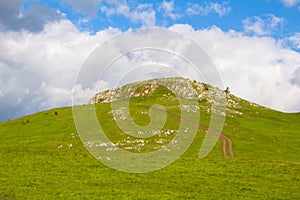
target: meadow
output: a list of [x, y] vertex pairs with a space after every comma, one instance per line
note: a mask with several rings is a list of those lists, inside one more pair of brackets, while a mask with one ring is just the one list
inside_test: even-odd
[[[300, 113], [284, 113], [253, 104], [249, 102], [231, 95], [230, 98], [239, 103], [239, 107], [228, 109], [223, 133], [231, 139], [233, 143], [234, 157], [224, 157], [222, 153], [222, 145], [220, 139], [213, 150], [205, 158], [199, 159], [199, 150], [205, 134], [205, 130], [199, 129], [191, 146], [180, 158], [170, 165], [160, 170], [146, 173], [128, 173], [115, 170], [108, 167], [97, 160], [90, 154], [81, 141], [74, 124], [71, 107], [52, 109], [17, 119], [0, 123], [0, 199], [300, 199]], [[150, 98], [136, 97], [130, 103], [130, 111], [134, 120], [141, 125], [146, 125], [149, 121], [148, 113], [149, 109], [141, 108], [140, 105], [146, 105], [163, 104], [170, 112], [179, 113], [176, 100], [165, 101], [164, 91], [160, 90]], [[133, 141], [137, 138], [128, 138], [118, 127], [113, 120], [110, 103], [99, 103], [94, 106], [99, 120], [108, 137], [114, 142], [128, 140]], [[119, 145], [123, 148], [136, 153], [141, 152], [153, 151], [160, 147], [156, 142], [159, 138], [163, 144], [170, 142], [175, 135], [161, 134], [149, 139], [145, 147], [141, 147], [133, 142], [129, 145]], [[200, 122], [207, 126], [211, 117], [205, 110], [210, 105], [204, 101], [199, 101], [200, 109]], [[169, 116], [167, 122], [163, 128], [165, 131], [178, 128], [179, 121]]]

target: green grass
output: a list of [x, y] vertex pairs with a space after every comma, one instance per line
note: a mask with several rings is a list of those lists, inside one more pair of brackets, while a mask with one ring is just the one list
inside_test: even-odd
[[[220, 140], [210, 154], [201, 160], [198, 155], [205, 134], [204, 130], [199, 130], [193, 143], [186, 153], [172, 164], [160, 170], [142, 174], [132, 174], [113, 170], [98, 161], [85, 149], [75, 129], [71, 108], [64, 108], [49, 110], [15, 120], [0, 123], [0, 199], [300, 199], [300, 114], [288, 114], [261, 107], [252, 106], [246, 101], [235, 98], [242, 107], [235, 110], [242, 112], [242, 115], [234, 114], [227, 115], [223, 133], [230, 137], [233, 142], [234, 158], [223, 158]], [[152, 98], [137, 97], [130, 102], [130, 111], [135, 121], [141, 125], [146, 125], [149, 121], [148, 110], [137, 106], [146, 105], [163, 104], [170, 112], [178, 113], [177, 101], [169, 97], [161, 97], [162, 91], [158, 91]], [[108, 136], [114, 143], [128, 137], [114, 123], [110, 110], [110, 103], [102, 103], [96, 105], [97, 116]], [[166, 136], [162, 135], [149, 138], [149, 145], [133, 152], [151, 151], [159, 148], [154, 141], [160, 137], [164, 137], [165, 144], [173, 139], [174, 135]], [[163, 129], [177, 128], [180, 123], [176, 120], [169, 117]], [[201, 123], [208, 125], [210, 118], [210, 114], [201, 110]], [[207, 103], [201, 102], [201, 108], [210, 107]], [[135, 140], [134, 136], [127, 140]], [[72, 148], [67, 147], [72, 143]], [[141, 114], [142, 110], [147, 114]]]

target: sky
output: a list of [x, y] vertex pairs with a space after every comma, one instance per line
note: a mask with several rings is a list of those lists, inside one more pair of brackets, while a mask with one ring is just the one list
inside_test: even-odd
[[[149, 27], [158, 27], [177, 32], [191, 39], [201, 46], [207, 53], [217, 69], [224, 85], [229, 87], [231, 92], [237, 96], [283, 112], [300, 112], [300, 0], [252, 0], [210, 1], [194, 0], [182, 1], [108, 0], [55, 0], [51, 1], [37, 0], [0, 0], [0, 121], [6, 121], [47, 109], [72, 105], [72, 96], [74, 88], [82, 86], [74, 85], [77, 75], [86, 59], [99, 45], [115, 36], [134, 29]], [[107, 76], [103, 84], [103, 89], [111, 88], [114, 77]], [[124, 65], [121, 70], [113, 73], [122, 73], [134, 63], [124, 61]], [[95, 90], [82, 90], [82, 95], [88, 98]], [[154, 60], [159, 54], [152, 54]], [[188, 69], [180, 68], [183, 73]]]

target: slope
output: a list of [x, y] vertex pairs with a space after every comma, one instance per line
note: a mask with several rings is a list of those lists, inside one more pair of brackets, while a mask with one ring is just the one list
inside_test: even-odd
[[[11, 121], [0, 123], [0, 198], [5, 199], [127, 199], [254, 199], [300, 199], [299, 189], [300, 183], [299, 177], [300, 163], [300, 117], [299, 113], [291, 114], [283, 113], [260, 106], [228, 94], [227, 99], [228, 106], [223, 133], [232, 140], [235, 158], [223, 157], [221, 139], [209, 155], [201, 160], [198, 156], [199, 149], [203, 141], [205, 130], [199, 129], [195, 139], [188, 151], [176, 161], [167, 167], [157, 171], [141, 174], [130, 174], [111, 169], [102, 164], [92, 157], [81, 142], [74, 125], [71, 108], [53, 109]], [[176, 129], [180, 122], [170, 116], [160, 135], [149, 139], [147, 147], [142, 147], [134, 138], [130, 138], [122, 132], [114, 122], [110, 102], [103, 100], [94, 106], [99, 120], [110, 139], [129, 151], [136, 152], [152, 151], [171, 141], [173, 136], [165, 133]], [[149, 122], [149, 109], [138, 107], [142, 105], [148, 105], [161, 104], [174, 113], [180, 114], [175, 106], [178, 102], [168, 94], [164, 87], [158, 87], [149, 95], [136, 95], [130, 102], [130, 112], [137, 124], [145, 125]], [[204, 98], [199, 99], [201, 125], [209, 126], [211, 104], [205, 96], [206, 86], [204, 84], [200, 93]], [[126, 147], [121, 141], [132, 141]]]

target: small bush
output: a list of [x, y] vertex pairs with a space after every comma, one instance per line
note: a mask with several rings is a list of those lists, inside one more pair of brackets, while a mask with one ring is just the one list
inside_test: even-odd
[[25, 120], [27, 119], [23, 119], [21, 123], [22, 125], [26, 125], [25, 124], [29, 123], [29, 119]]
[[230, 92], [229, 87], [226, 87], [225, 92], [227, 94], [231, 93]]
[[205, 84], [204, 82], [203, 87], [204, 85], [204, 91], [208, 91], [209, 89], [208, 84]]

